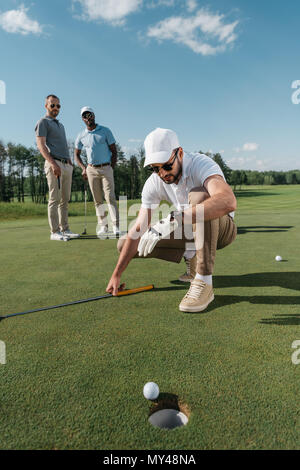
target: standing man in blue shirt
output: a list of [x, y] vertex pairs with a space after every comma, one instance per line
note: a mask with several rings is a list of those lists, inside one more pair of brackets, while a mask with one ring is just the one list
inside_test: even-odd
[[[119, 235], [119, 214], [115, 194], [113, 170], [117, 161], [117, 155], [116, 142], [112, 133], [109, 128], [99, 125], [95, 121], [95, 114], [92, 108], [84, 106], [81, 110], [81, 117], [86, 126], [85, 130], [78, 134], [75, 143], [75, 160], [82, 170], [82, 176], [88, 179], [89, 184], [93, 197], [98, 220], [97, 231], [97, 236], [104, 237], [108, 230], [107, 214], [103, 205], [103, 193], [108, 206], [113, 228], [114, 235]], [[87, 157], [87, 167], [84, 165], [80, 156], [82, 148], [86, 149]]]

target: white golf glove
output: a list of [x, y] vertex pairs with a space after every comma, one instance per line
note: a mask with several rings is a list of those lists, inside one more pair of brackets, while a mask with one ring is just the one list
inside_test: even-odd
[[152, 252], [154, 248], [158, 241], [169, 236], [172, 232], [176, 230], [179, 224], [179, 221], [182, 216], [182, 212], [171, 212], [167, 218], [159, 220], [156, 224], [148, 229], [141, 238], [138, 247], [138, 252], [140, 257], [143, 256], [145, 257]]

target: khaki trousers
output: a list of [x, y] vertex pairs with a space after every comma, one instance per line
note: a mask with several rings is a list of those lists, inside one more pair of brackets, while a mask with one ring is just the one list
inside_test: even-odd
[[119, 224], [119, 214], [115, 194], [113, 168], [109, 165], [97, 168], [89, 166], [88, 165], [86, 170], [89, 184], [94, 201], [98, 223], [103, 226], [108, 226], [107, 213], [103, 204], [103, 194], [107, 204], [112, 224], [118, 226]]
[[73, 165], [56, 160], [55, 159], [56, 164], [61, 168], [60, 185], [60, 190], [58, 187], [58, 180], [52, 170], [50, 163], [47, 160], [44, 167], [49, 190], [48, 211], [48, 220], [52, 234], [58, 231], [64, 231], [69, 229], [68, 220], [68, 203], [70, 199], [71, 193], [72, 176], [73, 170]]
[[[200, 243], [201, 247], [196, 250], [197, 260], [197, 273], [204, 275], [209, 275], [213, 274], [214, 265], [215, 261], [216, 251], [225, 247], [232, 243], [235, 239], [237, 234], [237, 228], [232, 218], [228, 214], [220, 218], [203, 222], [201, 229], [201, 238], [203, 243]], [[145, 258], [157, 258], [167, 261], [179, 263], [181, 260], [187, 248], [187, 243], [190, 247], [191, 240], [186, 239], [182, 230], [180, 227], [180, 232], [176, 231], [171, 234], [169, 239], [163, 239], [158, 242], [151, 254]], [[207, 194], [204, 188], [193, 188], [189, 194], [189, 202], [190, 206], [194, 206], [203, 202], [203, 193]], [[121, 251], [127, 237], [122, 237], [118, 243], [118, 250]], [[197, 239], [197, 232], [200, 228], [193, 223], [193, 230], [194, 238]], [[137, 253], [134, 258], [140, 258]], [[181, 235], [181, 239], [178, 239], [179, 232]]]

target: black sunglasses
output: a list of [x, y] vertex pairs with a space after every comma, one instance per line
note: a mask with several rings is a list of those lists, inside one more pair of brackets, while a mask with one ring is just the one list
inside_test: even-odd
[[57, 107], [59, 110], [61, 107], [61, 105], [59, 104], [52, 104], [51, 103], [50, 108], [54, 109], [53, 108]]
[[85, 119], [89, 119], [87, 118], [93, 117], [93, 113], [89, 112], [86, 112], [82, 114], [82, 118]]
[[165, 170], [166, 171], [170, 171], [172, 168], [175, 162], [176, 157], [177, 159], [178, 150], [180, 149], [176, 149], [176, 151], [173, 159], [172, 162], [168, 163], [166, 163], [160, 167], [156, 166], [151, 166], [150, 165], [149, 170], [158, 174], [161, 169]]

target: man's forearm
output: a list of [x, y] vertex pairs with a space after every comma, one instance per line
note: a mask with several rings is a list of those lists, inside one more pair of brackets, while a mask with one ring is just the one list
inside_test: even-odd
[[111, 166], [114, 167], [116, 165], [117, 161], [117, 152], [113, 150], [112, 152], [111, 159]]
[[50, 164], [54, 164], [55, 163], [53, 158], [50, 153], [48, 149], [45, 145], [39, 144], [38, 147], [39, 150], [44, 159], [48, 161]]
[[210, 197], [203, 202], [184, 211], [184, 219], [191, 221], [195, 223], [201, 218], [207, 221], [219, 218], [235, 210], [236, 208], [234, 202], [230, 196], [228, 198], [222, 194]]
[[124, 271], [133, 257], [134, 257], [137, 252], [137, 250], [140, 238], [135, 239], [131, 239], [128, 235], [127, 238], [124, 244], [121, 252], [116, 266], [113, 274], [119, 276], [121, 276]]
[[82, 170], [85, 170], [86, 168], [83, 162], [79, 156], [75, 155], [75, 161]]

